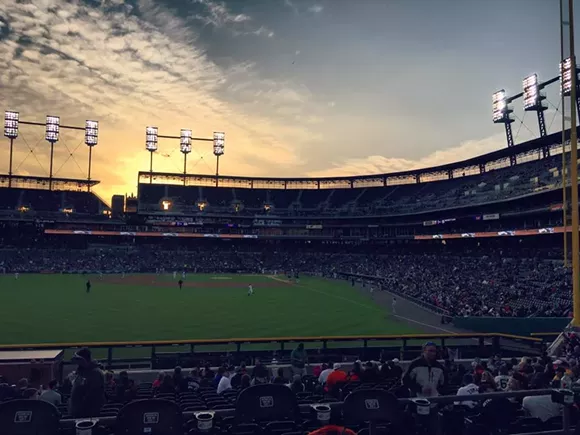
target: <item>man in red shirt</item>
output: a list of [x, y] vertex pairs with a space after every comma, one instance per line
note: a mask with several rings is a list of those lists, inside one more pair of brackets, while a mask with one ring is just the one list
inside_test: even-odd
[[348, 378], [346, 373], [341, 370], [341, 365], [337, 363], [333, 364], [333, 371], [327, 376], [325, 387], [325, 391], [332, 392], [335, 388], [340, 386], [348, 382]]

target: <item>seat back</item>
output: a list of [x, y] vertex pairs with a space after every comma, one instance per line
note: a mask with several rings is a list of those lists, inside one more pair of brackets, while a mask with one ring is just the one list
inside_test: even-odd
[[122, 408], [119, 412], [117, 419], [116, 434], [142, 434], [146, 433], [150, 435], [180, 435], [183, 430], [183, 416], [179, 406], [175, 403], [168, 400], [158, 399], [151, 399], [149, 400], [139, 400], [131, 402]]
[[400, 406], [396, 398], [393, 394], [381, 389], [360, 389], [351, 393], [345, 398], [343, 408], [343, 416], [347, 424], [358, 424], [364, 422], [393, 422], [398, 421], [398, 413]]
[[26, 400], [22, 399], [10, 401], [0, 404], [0, 432], [4, 435], [57, 435], [59, 428], [59, 412], [55, 406], [47, 402], [39, 400]]
[[300, 419], [300, 413], [297, 400], [294, 394], [287, 386], [278, 384], [261, 384], [247, 388], [240, 393], [236, 402], [236, 408], [235, 413], [237, 422], [252, 421], [296, 420]]

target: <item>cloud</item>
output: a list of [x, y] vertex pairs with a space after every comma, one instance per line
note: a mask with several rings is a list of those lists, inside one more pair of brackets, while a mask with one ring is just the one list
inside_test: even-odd
[[[82, 3], [64, 1], [54, 2], [23, 3], [18, 0], [3, 0], [0, 4], [0, 14], [9, 29], [7, 36], [0, 39], [0, 86], [3, 90], [3, 109], [19, 110], [22, 119], [42, 122], [46, 113], [59, 115], [63, 124], [84, 125], [85, 118], [100, 120], [99, 144], [94, 151], [93, 177], [104, 181], [98, 191], [106, 195], [134, 190], [137, 170], [148, 169], [148, 154], [144, 149], [144, 128], [148, 125], [158, 125], [161, 134], [178, 134], [180, 128], [193, 128], [195, 136], [210, 137], [213, 131], [226, 131], [226, 154], [221, 161], [222, 173], [264, 175], [275, 165], [283, 164], [289, 170], [304, 163], [295, 148], [318, 139], [309, 133], [307, 126], [293, 124], [271, 114], [277, 110], [293, 107], [299, 117], [313, 102], [308, 89], [287, 81], [281, 82], [263, 77], [257, 72], [253, 63], [239, 62], [226, 67], [217, 65], [199, 45], [199, 36], [191, 26], [188, 17], [182, 17], [147, 0], [138, 3], [139, 16], [120, 2], [104, 2], [104, 6], [94, 8]], [[15, 161], [22, 162], [18, 171], [45, 174], [29, 151], [36, 148], [35, 156], [46, 166], [48, 152], [42, 128], [32, 128], [17, 139]], [[81, 134], [63, 138], [55, 148], [55, 167], [62, 165], [78, 145], [78, 165], [69, 158], [59, 175], [86, 177], [86, 151]], [[182, 165], [176, 141], [161, 140], [159, 152], [154, 158], [155, 171], [181, 172]], [[212, 173], [215, 162], [208, 143], [194, 143], [194, 150], [188, 160], [191, 172]], [[253, 21], [227, 10], [223, 3], [204, 1], [217, 23], [240, 25]], [[6, 143], [0, 143], [0, 165], [3, 171], [8, 158]]]
[[284, 0], [284, 5], [289, 8], [297, 15], [299, 14], [299, 11], [297, 6], [290, 0]]
[[308, 10], [309, 11], [313, 13], [318, 13], [322, 12], [324, 8], [322, 7], [324, 6], [316, 4], [309, 7]]
[[224, 2], [209, 0], [194, 0], [194, 2], [205, 7], [205, 14], [195, 14], [193, 18], [202, 22], [206, 25], [211, 25], [217, 28], [228, 28], [235, 36], [246, 35], [265, 36], [270, 38], [274, 36], [274, 32], [262, 25], [258, 26], [255, 25], [251, 16], [241, 13], [233, 13]]
[[393, 158], [377, 155], [373, 155], [363, 158], [359, 158], [349, 159], [345, 161], [334, 161], [330, 168], [321, 170], [308, 172], [308, 176], [316, 177], [335, 176], [344, 176], [389, 173], [431, 167], [463, 160], [493, 151], [505, 147], [505, 135], [498, 134], [481, 140], [473, 140], [464, 142], [457, 146], [435, 152], [422, 158], [415, 160], [399, 158]]

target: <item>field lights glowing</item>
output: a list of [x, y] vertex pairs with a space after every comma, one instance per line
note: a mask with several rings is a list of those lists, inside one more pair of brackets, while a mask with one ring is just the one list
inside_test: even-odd
[[180, 151], [184, 154], [190, 153], [192, 149], [192, 130], [188, 129], [181, 129], [180, 136]]
[[85, 124], [85, 144], [91, 147], [97, 145], [98, 141], [98, 132], [99, 126], [98, 121], [87, 120]]
[[57, 116], [50, 116], [50, 115], [46, 117], [46, 132], [45, 137], [46, 141], [53, 143], [58, 142], [59, 138], [60, 124], [60, 118]]
[[215, 156], [220, 156], [224, 154], [225, 144], [225, 133], [221, 132], [214, 132], [213, 141], [213, 152]]
[[496, 92], [492, 95], [492, 105], [493, 121], [495, 122], [500, 121], [504, 119], [507, 111], [507, 106], [505, 89], [504, 91], [503, 89]]
[[559, 73], [560, 81], [560, 88], [561, 94], [566, 95], [564, 96], [569, 96], [571, 92], [572, 80], [572, 63], [571, 58], [567, 58], [560, 63], [560, 69]]
[[151, 152], [155, 152], [158, 148], [158, 128], [156, 127], [146, 127], [146, 149]]
[[6, 111], [5, 114], [4, 132], [4, 136], [11, 139], [14, 139], [18, 137], [19, 117], [19, 113], [12, 111]]
[[525, 110], [535, 107], [537, 107], [540, 102], [540, 93], [538, 83], [538, 78], [536, 73], [527, 77], [523, 81], [523, 104]]

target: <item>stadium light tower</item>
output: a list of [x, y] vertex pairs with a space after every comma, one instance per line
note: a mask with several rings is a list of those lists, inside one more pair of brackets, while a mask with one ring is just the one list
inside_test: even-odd
[[92, 148], [97, 145], [98, 141], [98, 133], [99, 125], [97, 121], [86, 120], [85, 127], [85, 143], [89, 148], [88, 174], [88, 182], [89, 180], [88, 189], [89, 193], [91, 189], [90, 183], [91, 177], [92, 155]]
[[[534, 73], [523, 80], [523, 101], [524, 111], [535, 111], [537, 115], [540, 137], [545, 137], [547, 134], [544, 115], [544, 111], [548, 109], [543, 103], [543, 101], [546, 97], [542, 91], [543, 87], [538, 80], [538, 75]], [[549, 156], [549, 147], [543, 147], [542, 152], [544, 158]]]
[[52, 116], [48, 115], [46, 118], [46, 125], [45, 140], [50, 143], [50, 159], [49, 182], [49, 190], [52, 190], [53, 168], [54, 144], [59, 141], [60, 123], [60, 118], [57, 116]]
[[180, 136], [180, 151], [184, 157], [184, 186], [186, 185], [187, 163], [187, 155], [191, 152], [192, 148], [192, 130], [188, 129], [181, 129]]
[[150, 183], [152, 183], [153, 175], [152, 176], [153, 170], [153, 153], [157, 151], [158, 147], [158, 127], [146, 127], [146, 148], [150, 153]]
[[[572, 62], [570, 56], [560, 63], [559, 67], [560, 89], [561, 95], [565, 97], [570, 97], [572, 89]], [[575, 103], [577, 112], [580, 112], [580, 93], [576, 92], [576, 99]], [[578, 74], [579, 70], [576, 66], [576, 78]]]
[[213, 153], [216, 157], [216, 186], [218, 185], [219, 173], [219, 160], [220, 156], [224, 154], [225, 148], [225, 133], [221, 132], [214, 132], [213, 139]]
[[[512, 114], [513, 111], [509, 105], [509, 101], [506, 97], [506, 93], [503, 88], [492, 95], [492, 112], [493, 122], [497, 124], [501, 123], [504, 124], [505, 128], [507, 143], [508, 147], [513, 147], [514, 143], [511, 125], [514, 121]], [[516, 163], [514, 156], [510, 156], [510, 164], [513, 165]]]
[[12, 187], [12, 178], [13, 156], [13, 147], [14, 139], [18, 138], [19, 117], [19, 113], [12, 111], [5, 111], [4, 136], [9, 138], [10, 142], [9, 161], [9, 183], [8, 188]]

